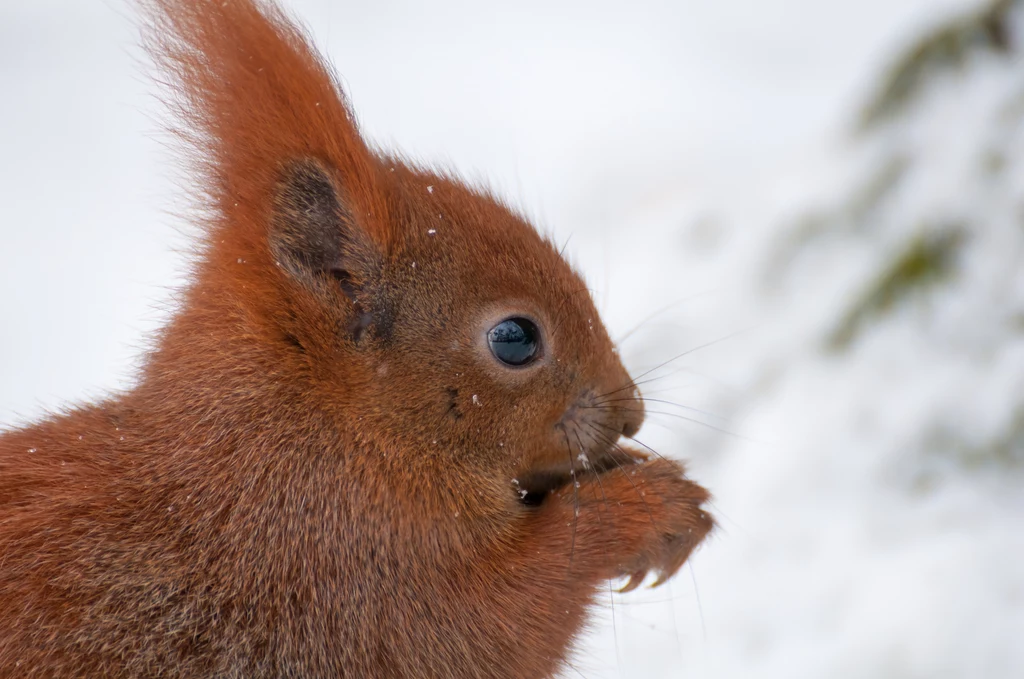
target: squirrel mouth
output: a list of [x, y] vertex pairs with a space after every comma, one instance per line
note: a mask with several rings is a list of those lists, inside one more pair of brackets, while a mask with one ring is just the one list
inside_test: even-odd
[[522, 503], [531, 507], [541, 505], [548, 495], [584, 478], [596, 476], [637, 464], [648, 458], [645, 454], [618, 446], [614, 448], [601, 451], [596, 455], [585, 452], [576, 452], [576, 458], [557, 463], [552, 463], [527, 470], [517, 476], [513, 482], [517, 489]]

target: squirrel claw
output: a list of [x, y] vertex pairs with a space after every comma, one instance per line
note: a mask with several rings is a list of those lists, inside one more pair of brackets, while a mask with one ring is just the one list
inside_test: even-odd
[[642, 584], [648, 573], [647, 569], [642, 569], [633, 573], [630, 577], [629, 581], [622, 587], [618, 591], [618, 593], [622, 594], [630, 592], [634, 590]]
[[669, 562], [661, 567], [657, 578], [649, 587], [655, 588], [663, 584], [677, 573], [692, 553], [694, 545], [688, 541], [676, 541], [677, 548], [674, 555]]
[[678, 569], [678, 567], [670, 570], [667, 569], [659, 573], [659, 575], [655, 581], [648, 587], [651, 589], [659, 587], [672, 577]]

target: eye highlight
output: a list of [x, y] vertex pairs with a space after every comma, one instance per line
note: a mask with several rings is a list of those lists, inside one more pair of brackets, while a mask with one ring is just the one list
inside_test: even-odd
[[501, 362], [511, 366], [522, 366], [536, 359], [539, 354], [539, 330], [533, 322], [527, 319], [519, 317], [513, 317], [500, 322], [489, 331], [487, 337], [491, 352]]

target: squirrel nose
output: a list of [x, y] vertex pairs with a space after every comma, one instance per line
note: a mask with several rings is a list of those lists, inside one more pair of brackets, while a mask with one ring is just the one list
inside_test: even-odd
[[622, 435], [628, 438], [634, 437], [638, 432], [645, 418], [645, 411], [643, 399], [641, 398], [639, 390], [634, 387], [628, 392], [633, 398], [627, 401], [620, 403], [618, 411], [621, 417], [621, 430]]
[[639, 390], [633, 383], [628, 374], [623, 369], [621, 378], [596, 389], [586, 391], [580, 401], [589, 400], [604, 413], [604, 423], [601, 427], [609, 432], [631, 438], [638, 433], [645, 418], [645, 406]]
[[579, 447], [581, 452], [586, 451], [592, 463], [610, 450], [618, 450], [617, 441], [620, 436], [631, 438], [637, 434], [644, 419], [644, 406], [637, 390], [631, 387], [613, 392], [609, 390], [602, 392], [589, 388], [581, 392], [561, 417], [554, 430], [561, 436], [570, 436], [569, 440]]
[[610, 413], [614, 416], [608, 424], [613, 426], [616, 432], [628, 438], [632, 438], [638, 433], [645, 418], [645, 405], [639, 389], [632, 377], [620, 362], [616, 362], [601, 381], [603, 388], [596, 392], [602, 395], [598, 400], [611, 407]]

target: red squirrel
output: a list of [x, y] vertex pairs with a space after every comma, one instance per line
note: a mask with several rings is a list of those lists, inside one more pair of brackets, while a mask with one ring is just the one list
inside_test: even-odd
[[335, 76], [304, 34], [277, 6], [257, 0], [141, 0], [150, 50], [163, 73], [188, 151], [203, 234], [180, 305], [158, 337], [131, 391], [0, 434], [0, 677], [317, 677], [388, 678], [550, 677], [565, 669], [571, 646], [606, 582], [624, 576], [629, 590], [654, 573], [658, 584], [674, 574], [713, 527], [706, 490], [686, 478], [680, 464], [625, 445], [644, 421], [643, 400], [616, 353], [583, 280], [522, 215], [486, 191], [370, 147], [361, 136]]

